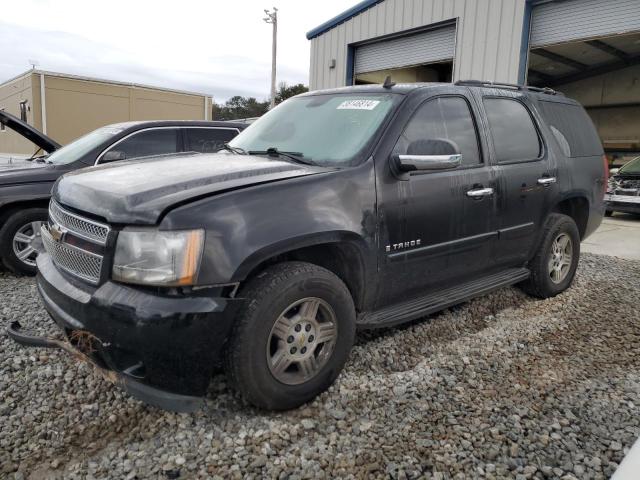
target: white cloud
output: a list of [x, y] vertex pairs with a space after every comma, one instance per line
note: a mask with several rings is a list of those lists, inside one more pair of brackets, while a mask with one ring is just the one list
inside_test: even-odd
[[[0, 82], [29, 69], [28, 59], [38, 60], [40, 69], [207, 93], [220, 102], [233, 95], [250, 95], [262, 99], [268, 97], [271, 65], [271, 26], [263, 22], [263, 9], [273, 7], [271, 3], [253, 0], [226, 2], [211, 0], [184, 0], [180, 2], [111, 0], [107, 2], [88, 0], [23, 0], [4, 4], [0, 31]], [[326, 0], [314, 2], [298, 0], [280, 0], [275, 4], [279, 9], [278, 42], [278, 80], [290, 83], [308, 83], [309, 57], [309, 42], [305, 36], [306, 32], [353, 5], [352, 1]]]

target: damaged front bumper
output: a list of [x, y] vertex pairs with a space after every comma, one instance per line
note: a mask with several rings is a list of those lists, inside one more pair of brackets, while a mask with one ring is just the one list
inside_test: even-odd
[[107, 282], [95, 289], [75, 282], [57, 270], [47, 254], [40, 254], [37, 259], [39, 271], [37, 281], [39, 293], [46, 309], [65, 335], [64, 340], [35, 336], [22, 331], [19, 323], [14, 322], [8, 330], [10, 337], [20, 344], [36, 347], [61, 348], [78, 358], [94, 365], [103, 377], [121, 387], [131, 395], [149, 404], [168, 410], [183, 412], [193, 411], [201, 405], [215, 367], [230, 331], [240, 300], [204, 296], [168, 296], [111, 282]]

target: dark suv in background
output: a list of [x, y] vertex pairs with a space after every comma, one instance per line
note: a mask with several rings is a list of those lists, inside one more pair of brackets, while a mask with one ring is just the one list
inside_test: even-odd
[[245, 124], [233, 122], [189, 121], [145, 121], [116, 124], [100, 128], [63, 147], [56, 142], [19, 119], [5, 112], [0, 111], [0, 122], [33, 142], [38, 148], [32, 157], [23, 160], [5, 159], [0, 165], [0, 258], [5, 266], [16, 273], [35, 274], [36, 270], [35, 260], [42, 247], [39, 228], [47, 219], [47, 207], [52, 186], [59, 176], [71, 171], [90, 166], [145, 156], [193, 151], [198, 152], [216, 152], [245, 128]]
[[187, 411], [197, 407], [208, 386], [217, 361], [222, 358], [231, 383], [253, 404], [268, 409], [288, 409], [309, 401], [332, 384], [343, 368], [354, 340], [355, 329], [386, 327], [406, 322], [507, 285], [517, 284], [535, 297], [548, 298], [570, 287], [578, 265], [581, 241], [597, 228], [603, 217], [606, 172], [602, 146], [591, 120], [579, 104], [551, 90], [473, 82], [397, 85], [387, 81], [384, 86], [363, 86], [313, 92], [295, 97], [274, 108], [229, 143], [228, 151], [186, 160], [175, 156], [112, 167], [108, 165], [65, 175], [54, 187], [48, 224], [41, 229], [48, 253], [38, 257], [38, 289], [46, 309], [68, 339], [64, 341], [28, 335], [15, 321], [8, 334], [25, 345], [61, 347], [84, 356], [134, 396], [164, 408]]

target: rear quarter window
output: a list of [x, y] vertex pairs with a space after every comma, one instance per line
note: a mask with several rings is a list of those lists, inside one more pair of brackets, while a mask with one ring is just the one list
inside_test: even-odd
[[598, 134], [591, 119], [583, 108], [577, 105], [545, 101], [539, 101], [540, 110], [565, 156], [573, 158], [577, 157], [598, 156], [603, 155], [603, 148]]

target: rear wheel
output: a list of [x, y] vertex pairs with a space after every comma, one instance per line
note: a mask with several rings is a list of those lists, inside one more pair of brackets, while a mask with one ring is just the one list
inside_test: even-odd
[[9, 217], [0, 231], [0, 253], [4, 265], [14, 273], [28, 275], [36, 275], [36, 256], [44, 250], [40, 233], [40, 229], [43, 223], [47, 221], [48, 213], [46, 208], [30, 208], [18, 211]]
[[294, 408], [309, 401], [326, 389], [333, 383], [344, 366], [355, 337], [355, 310], [349, 291], [342, 281], [330, 271], [312, 264], [300, 262], [287, 262], [268, 268], [250, 281], [240, 295], [246, 299], [246, 305], [239, 313], [227, 348], [226, 359], [226, 370], [233, 385], [249, 402], [261, 408], [279, 410]]
[[613, 211], [611, 210], [605, 210], [605, 216], [607, 217], [611, 217], [613, 215]]
[[547, 298], [552, 297], [566, 290], [572, 283], [578, 264], [580, 252], [580, 236], [574, 220], [569, 216], [554, 213], [549, 216], [545, 225], [541, 242], [535, 255], [528, 266], [532, 274], [529, 279], [521, 284], [524, 291], [539, 298]]

